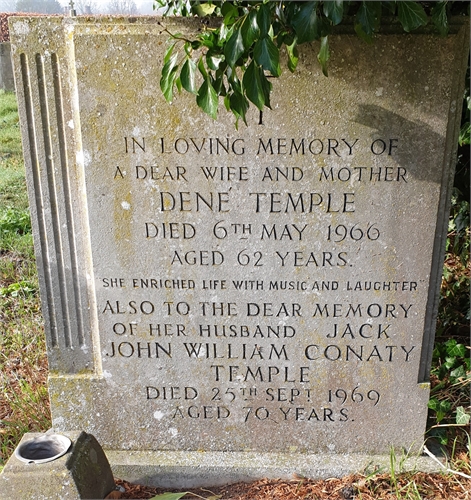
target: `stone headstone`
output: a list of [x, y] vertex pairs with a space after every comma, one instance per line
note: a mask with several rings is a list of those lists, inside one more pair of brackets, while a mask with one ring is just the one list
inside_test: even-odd
[[0, 42], [0, 90], [9, 91], [13, 91], [15, 90], [12, 64], [10, 50], [10, 42]]
[[[323, 77], [316, 59], [317, 45], [302, 48], [298, 70], [273, 82], [272, 111], [250, 113], [247, 124], [235, 129], [233, 118], [221, 110], [217, 123], [200, 112], [190, 95], [176, 95], [172, 105], [165, 102], [158, 85], [168, 38], [157, 18], [17, 18], [11, 19], [11, 33], [50, 365], [49, 387], [54, 429], [92, 432], [105, 449], [116, 474], [156, 484], [193, 485], [296, 472], [312, 475], [342, 474], [369, 462], [357, 457], [389, 454], [390, 449], [419, 452], [423, 443], [429, 393], [429, 373], [467, 51], [467, 26], [453, 23], [450, 36], [442, 38], [428, 32], [406, 35], [389, 26], [369, 47], [345, 27], [332, 37], [329, 77]], [[169, 32], [194, 33], [199, 21], [163, 20]], [[161, 471], [174, 478], [165, 483]]]

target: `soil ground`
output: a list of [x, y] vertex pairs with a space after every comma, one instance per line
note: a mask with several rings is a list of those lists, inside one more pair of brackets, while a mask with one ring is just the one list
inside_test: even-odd
[[[396, 476], [388, 474], [378, 474], [368, 477], [360, 475], [352, 475], [339, 479], [335, 478], [316, 481], [300, 477], [295, 477], [291, 480], [274, 480], [264, 479], [249, 483], [239, 483], [221, 487], [192, 489], [181, 499], [228, 500], [379, 500], [405, 499], [422, 500], [471, 500], [471, 477], [467, 478], [454, 474], [429, 474], [417, 472], [400, 474]], [[126, 491], [109, 497], [125, 499], [149, 499], [169, 491], [129, 483], [118, 479], [116, 483]]]

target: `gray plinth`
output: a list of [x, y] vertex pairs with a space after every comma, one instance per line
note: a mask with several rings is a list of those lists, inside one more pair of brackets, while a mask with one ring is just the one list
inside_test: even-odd
[[[100, 445], [92, 435], [82, 432], [63, 432], [62, 434], [70, 438], [72, 445], [68, 452], [58, 459], [44, 463], [26, 463], [20, 460], [14, 454], [10, 457], [0, 477], [0, 500], [21, 500], [26, 499], [57, 500], [102, 499], [115, 488], [115, 484], [109, 463]], [[43, 436], [43, 434], [35, 433], [28, 433], [23, 436], [18, 448], [37, 437]]]
[[115, 477], [124, 477], [131, 482], [162, 488], [174, 489], [218, 486], [240, 482], [248, 482], [264, 478], [289, 480], [298, 475], [312, 479], [340, 478], [353, 473], [369, 474], [374, 471], [389, 472], [393, 466], [395, 473], [409, 471], [437, 472], [441, 468], [429, 457], [398, 452], [391, 464], [391, 457], [384, 455], [350, 454], [326, 454], [230, 452], [115, 452], [106, 452]]

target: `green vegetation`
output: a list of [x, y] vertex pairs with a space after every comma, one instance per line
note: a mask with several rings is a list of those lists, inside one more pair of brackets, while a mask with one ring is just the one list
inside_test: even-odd
[[352, 25], [357, 35], [367, 43], [372, 43], [381, 26], [382, 18], [389, 18], [407, 33], [429, 24], [438, 36], [445, 36], [449, 29], [449, 17], [453, 14], [469, 13], [469, 3], [456, 1], [423, 2], [417, 1], [278, 1], [239, 1], [203, 2], [191, 0], [155, 0], [157, 6], [163, 8], [166, 15], [197, 16], [201, 17], [218, 16], [223, 21], [203, 29], [192, 39], [167, 31], [171, 42], [165, 57], [160, 86], [167, 101], [172, 101], [174, 88], [183, 89], [195, 95], [197, 105], [215, 120], [218, 112], [219, 97], [223, 98], [226, 109], [234, 114], [237, 126], [240, 118], [246, 123], [246, 114], [252, 102], [261, 112], [266, 107], [271, 109], [270, 98], [272, 86], [270, 79], [281, 75], [280, 52], [283, 48], [287, 56], [287, 68], [294, 72], [298, 63], [298, 46], [308, 42], [319, 41], [318, 61], [326, 77], [330, 57], [329, 36], [340, 23]]
[[44, 332], [39, 300], [37, 271], [35, 263], [21, 146], [16, 99], [15, 94], [0, 92], [0, 468], [11, 454], [25, 432], [42, 431], [50, 427], [49, 405], [46, 385], [47, 367]]
[[436, 437], [444, 446], [458, 439], [463, 440], [463, 446], [468, 438], [459, 430], [468, 428], [470, 420], [469, 403], [469, 385], [471, 378], [469, 335], [470, 309], [469, 302], [470, 275], [469, 256], [469, 202], [465, 200], [459, 191], [455, 191], [452, 201], [452, 209], [449, 224], [446, 258], [443, 271], [440, 306], [431, 375], [432, 385], [431, 398], [429, 402], [431, 430], [430, 435]]
[[462, 124], [459, 139], [458, 162], [456, 168], [454, 193], [452, 197], [441, 289], [441, 296], [431, 374], [432, 389], [429, 404], [429, 435], [435, 437], [443, 445], [466, 447], [469, 443], [469, 437], [464, 430], [469, 429], [470, 417], [470, 403], [469, 386], [471, 379], [469, 328], [471, 314], [469, 294], [470, 286], [470, 214], [469, 191], [470, 163], [470, 110], [469, 67], [468, 69], [462, 116]]

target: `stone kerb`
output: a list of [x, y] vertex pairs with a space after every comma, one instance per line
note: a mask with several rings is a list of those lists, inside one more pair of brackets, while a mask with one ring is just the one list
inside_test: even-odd
[[[225, 464], [208, 470], [225, 478], [237, 473], [236, 461], [246, 463], [251, 475], [278, 471], [272, 458], [292, 472], [306, 458], [305, 476], [320, 474], [316, 462], [328, 455], [351, 466], [351, 454], [388, 455], [391, 448], [419, 453], [422, 447], [429, 394], [428, 380], [442, 258], [468, 43], [467, 26], [455, 23], [447, 39], [424, 32], [408, 36], [389, 28], [369, 47], [345, 27], [332, 37], [329, 78], [324, 78], [317, 64], [315, 44], [301, 48], [299, 70], [273, 81], [272, 111], [250, 113], [247, 125], [235, 129], [232, 117], [221, 112], [217, 123], [202, 113], [188, 94], [176, 95], [171, 105], [164, 101], [158, 84], [168, 37], [157, 18], [11, 18], [11, 37], [51, 373], [49, 383], [54, 429], [92, 432], [107, 452], [114, 469], [159, 485], [159, 470], [180, 471], [171, 457], [189, 461], [188, 476], [199, 453], [206, 464]], [[165, 19], [169, 31], [192, 34], [201, 27], [197, 20]]]

